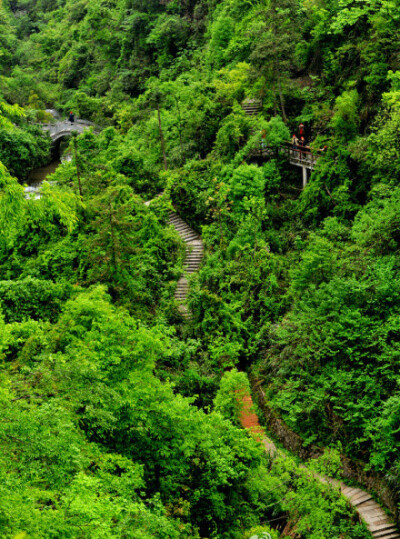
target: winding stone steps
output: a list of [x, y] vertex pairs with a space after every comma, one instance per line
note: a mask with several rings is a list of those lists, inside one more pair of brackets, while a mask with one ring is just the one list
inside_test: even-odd
[[[369, 493], [357, 487], [351, 487], [340, 481], [327, 477], [321, 476], [313, 472], [316, 477], [323, 483], [328, 484], [340, 489], [341, 493], [353, 507], [361, 519], [363, 520], [374, 539], [400, 539], [400, 534], [392, 519], [388, 516], [377, 502], [372, 497]], [[246, 395], [241, 398], [243, 404], [239, 419], [243, 427], [250, 430], [255, 438], [265, 445], [266, 453], [284, 455], [275, 445], [272, 440], [266, 437], [263, 429], [259, 423], [258, 418], [253, 409], [253, 403], [250, 395]], [[301, 467], [306, 468], [303, 464]]]
[[[342, 494], [354, 508], [369, 530], [374, 539], [400, 539], [400, 534], [393, 522], [369, 493], [357, 487], [351, 487], [338, 480], [314, 474], [321, 482], [330, 484], [334, 487], [339, 488]], [[184, 317], [191, 318], [186, 303], [186, 299], [189, 288], [187, 276], [200, 268], [204, 251], [204, 246], [200, 236], [176, 213], [170, 211], [168, 223], [173, 226], [186, 244], [186, 254], [184, 264], [184, 273], [179, 279], [174, 296], [179, 304], [180, 311]], [[259, 423], [258, 417], [253, 410], [253, 402], [250, 394], [241, 397], [243, 405], [240, 415], [240, 420], [243, 427], [250, 430], [255, 438], [259, 440], [264, 446], [266, 451], [271, 454], [285, 454], [278, 450], [274, 442], [265, 436], [264, 430]]]
[[[203, 242], [199, 234], [192, 229], [176, 212], [170, 211], [168, 218], [168, 224], [174, 227], [183, 241], [186, 242], [184, 266], [184, 272], [178, 281], [174, 296], [178, 304], [179, 311], [186, 318], [190, 318], [191, 316], [186, 304], [186, 300], [189, 289], [188, 275], [189, 275], [199, 270], [202, 261], [204, 250]], [[146, 206], [150, 206], [155, 198], [144, 203]], [[155, 199], [159, 198], [164, 192], [163, 190]]]
[[204, 250], [203, 243], [200, 236], [184, 221], [180, 217], [177, 213], [170, 211], [168, 223], [175, 228], [181, 238], [186, 244], [186, 252], [184, 264], [184, 273], [179, 279], [174, 296], [178, 303], [181, 314], [190, 319], [190, 314], [186, 305], [186, 300], [189, 289], [188, 275], [197, 271], [198, 271], [202, 261]]

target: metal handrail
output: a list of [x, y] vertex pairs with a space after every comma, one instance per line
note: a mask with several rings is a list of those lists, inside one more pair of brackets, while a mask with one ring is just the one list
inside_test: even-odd
[[314, 168], [318, 160], [319, 156], [314, 154], [309, 146], [293, 145], [290, 143], [274, 148], [267, 146], [260, 142], [260, 146], [254, 150], [253, 155], [256, 154], [263, 156], [272, 156], [280, 153], [286, 155], [293, 164], [303, 165], [307, 167]]

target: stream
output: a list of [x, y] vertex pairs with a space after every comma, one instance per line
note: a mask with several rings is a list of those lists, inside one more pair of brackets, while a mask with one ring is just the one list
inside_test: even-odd
[[[25, 183], [27, 184], [25, 187], [26, 198], [30, 198], [30, 193], [35, 193], [34, 199], [40, 198], [39, 189], [43, 181], [51, 174], [55, 172], [55, 171], [62, 162], [69, 159], [64, 157], [62, 158], [54, 156], [52, 161], [45, 166], [34, 169], [30, 172], [27, 179]], [[46, 112], [52, 115], [55, 120], [57, 120], [61, 118], [60, 114], [54, 109], [46, 109]]]
[[40, 198], [39, 189], [42, 183], [46, 178], [49, 175], [55, 172], [55, 171], [61, 163], [61, 159], [56, 159], [47, 165], [33, 170], [29, 173], [25, 188], [26, 198], [31, 198], [31, 193], [35, 193], [34, 199]]
[[55, 171], [61, 163], [61, 159], [56, 159], [49, 164], [45, 166], [32, 170], [29, 175], [27, 180], [28, 186], [39, 187], [41, 183], [45, 180], [48, 175], [54, 173]]
[[27, 184], [25, 187], [26, 198], [28, 198], [30, 193], [35, 193], [35, 199], [40, 198], [39, 189], [43, 181], [57, 169], [63, 162], [67, 162], [71, 160], [71, 156], [67, 154], [61, 158], [53, 159], [53, 161], [47, 165], [39, 168], [34, 169], [29, 173], [28, 178], [25, 183]]

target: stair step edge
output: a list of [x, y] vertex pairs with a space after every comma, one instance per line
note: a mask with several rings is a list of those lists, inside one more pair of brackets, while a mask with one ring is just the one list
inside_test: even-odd
[[368, 502], [373, 501], [373, 500], [372, 496], [366, 495], [365, 497], [363, 496], [359, 496], [361, 497], [354, 499], [356, 500], [350, 500], [352, 505], [353, 505], [356, 507], [366, 502]]
[[375, 539], [396, 539], [400, 538], [400, 533], [395, 529], [391, 529], [393, 530], [387, 530], [383, 533], [377, 532], [371, 532], [372, 537]]
[[391, 524], [384, 524], [375, 526], [373, 525], [369, 525], [368, 527], [371, 533], [381, 531], [390, 530], [388, 529], [393, 529], [395, 530], [393, 523], [389, 523]]

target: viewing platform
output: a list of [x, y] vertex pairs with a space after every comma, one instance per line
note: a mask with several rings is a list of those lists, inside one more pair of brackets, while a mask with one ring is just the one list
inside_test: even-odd
[[[251, 156], [263, 159], [273, 158], [279, 155], [283, 155], [287, 157], [290, 164], [301, 168], [302, 172], [303, 188], [306, 187], [310, 173], [314, 170], [319, 157], [320, 151], [316, 153], [311, 151], [309, 146], [294, 145], [290, 142], [283, 144], [276, 149], [267, 146], [260, 140], [260, 146], [251, 152]], [[262, 101], [259, 99], [249, 99], [249, 98], [242, 102], [242, 108], [247, 116], [256, 116], [262, 113]]]
[[253, 150], [251, 155], [263, 159], [268, 159], [276, 157], [280, 155], [287, 157], [290, 164], [302, 168], [303, 188], [307, 185], [309, 174], [314, 170], [320, 156], [319, 153], [313, 153], [308, 146], [303, 147], [297, 146], [295, 147], [290, 143], [282, 145], [277, 148], [273, 148], [264, 146], [260, 142], [260, 147]]
[[288, 142], [288, 145], [282, 145], [276, 150], [272, 148], [260, 146], [260, 148], [253, 151], [252, 155], [268, 158], [275, 157], [278, 155], [285, 155], [288, 159], [291, 165], [308, 168], [307, 169], [313, 171], [320, 155], [311, 152], [310, 147], [299, 148], [301, 147], [293, 148]]

